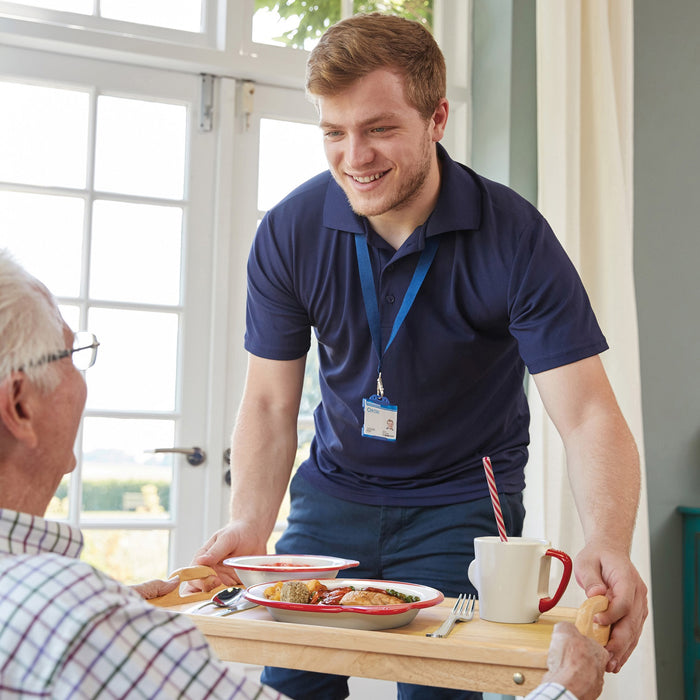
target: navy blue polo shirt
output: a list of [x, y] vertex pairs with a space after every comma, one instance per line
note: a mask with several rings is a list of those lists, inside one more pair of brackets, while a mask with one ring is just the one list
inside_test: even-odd
[[[300, 473], [324, 492], [348, 500], [377, 505], [443, 505], [488, 495], [481, 459], [487, 454], [492, 460], [499, 489], [510, 494], [523, 490], [528, 441], [529, 412], [523, 385], [525, 366], [534, 374], [603, 352], [607, 346], [577, 272], [541, 214], [513, 190], [484, 178], [454, 161], [437, 145], [442, 164], [441, 192], [434, 211], [397, 252], [372, 230], [366, 218], [357, 216], [328, 171], [300, 186], [266, 214], [255, 237], [248, 263], [246, 350], [257, 356], [277, 360], [295, 360], [309, 351], [311, 328], [318, 338], [321, 402], [314, 412], [315, 432], [309, 459], [300, 466]], [[378, 362], [370, 334], [359, 278], [354, 236], [357, 232], [367, 237], [385, 345], [427, 236], [440, 237], [436, 256], [405, 320], [383, 359], [382, 376], [387, 399], [398, 406], [397, 441], [391, 442], [362, 437], [362, 399], [375, 394]]]

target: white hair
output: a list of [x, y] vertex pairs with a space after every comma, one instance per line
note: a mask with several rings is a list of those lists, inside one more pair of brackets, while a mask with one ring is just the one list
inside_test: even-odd
[[8, 251], [0, 249], [0, 382], [4, 381], [15, 371], [21, 371], [43, 391], [51, 391], [60, 380], [53, 362], [40, 362], [44, 358], [65, 348], [64, 323], [54, 297], [44, 285], [15, 262]]

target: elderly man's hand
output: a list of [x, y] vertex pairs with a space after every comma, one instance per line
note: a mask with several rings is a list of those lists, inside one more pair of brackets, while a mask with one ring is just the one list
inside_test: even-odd
[[176, 589], [179, 584], [179, 580], [176, 578], [168, 581], [158, 580], [152, 580], [142, 583], [129, 586], [134, 590], [141, 595], [144, 599], [148, 600], [165, 595]]
[[604, 672], [610, 656], [604, 647], [579, 633], [572, 623], [560, 622], [554, 627], [548, 655], [548, 672], [542, 681], [557, 682], [564, 686], [580, 700], [594, 700], [602, 693]]

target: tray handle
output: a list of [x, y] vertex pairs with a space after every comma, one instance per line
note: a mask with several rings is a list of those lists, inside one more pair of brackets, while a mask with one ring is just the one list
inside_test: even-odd
[[609, 602], [605, 596], [600, 595], [589, 598], [581, 604], [578, 610], [575, 621], [575, 625], [579, 632], [605, 646], [608, 642], [610, 631], [610, 625], [600, 625], [592, 620], [596, 613], [607, 610]]

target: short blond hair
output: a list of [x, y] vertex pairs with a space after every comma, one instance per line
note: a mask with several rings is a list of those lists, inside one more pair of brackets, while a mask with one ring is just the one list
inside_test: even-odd
[[391, 15], [372, 13], [356, 15], [332, 25], [324, 34], [309, 56], [306, 71], [306, 91], [311, 99], [332, 96], [347, 89], [357, 80], [378, 69], [389, 69], [404, 77], [405, 98], [425, 119], [429, 119], [446, 93], [446, 69], [444, 57], [431, 33], [420, 23]]

